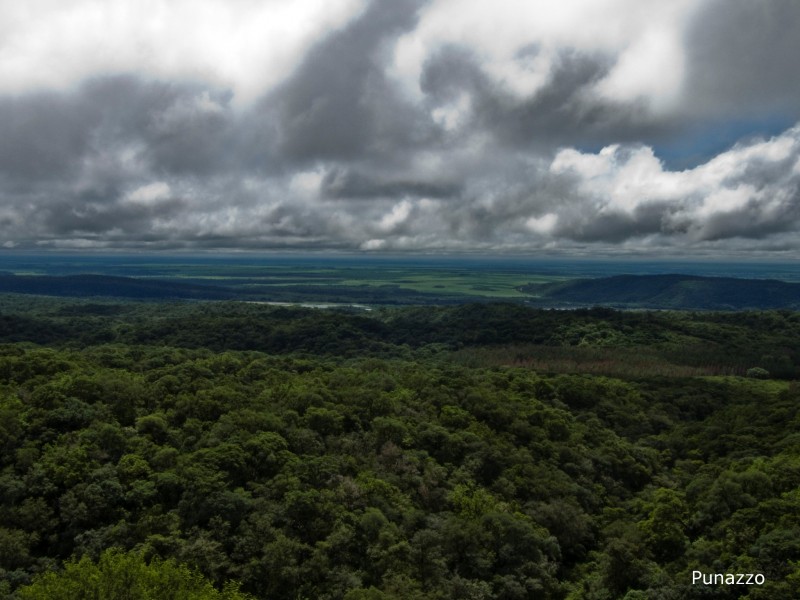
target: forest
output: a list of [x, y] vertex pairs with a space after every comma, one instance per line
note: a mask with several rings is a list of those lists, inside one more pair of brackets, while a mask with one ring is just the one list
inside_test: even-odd
[[[136, 302], [107, 299], [84, 300], [8, 294], [0, 300], [0, 597], [12, 599], [131, 598], [517, 600], [532, 598], [575, 600], [718, 598], [789, 599], [800, 597], [800, 314], [792, 311], [701, 312], [536, 309], [515, 303], [329, 310], [238, 302]], [[692, 583], [695, 572], [761, 574], [763, 582], [751, 585]]]
[[587, 279], [573, 279], [562, 282], [531, 284], [521, 286], [520, 291], [534, 294], [550, 302], [558, 301], [568, 305], [603, 305], [628, 308], [724, 310], [800, 308], [800, 283], [770, 279], [747, 279], [732, 277], [710, 277], [677, 274], [635, 275], [628, 274]]

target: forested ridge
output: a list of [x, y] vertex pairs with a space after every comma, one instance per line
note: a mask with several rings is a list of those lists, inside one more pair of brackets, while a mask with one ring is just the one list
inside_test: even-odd
[[800, 307], [800, 284], [772, 279], [749, 279], [729, 277], [709, 277], [679, 274], [660, 274], [656, 275], [620, 275], [588, 279], [573, 279], [562, 282], [526, 285], [521, 287], [521, 291], [534, 294], [550, 301], [558, 301], [580, 305], [601, 305], [632, 308], [713, 310], [770, 309], [796, 309]]
[[[546, 311], [512, 305], [406, 308], [360, 313], [234, 303], [149, 304], [6, 297], [0, 303], [0, 591], [9, 598], [47, 598], [90, 581], [98, 587], [121, 571], [143, 586], [172, 585], [188, 598], [477, 599], [796, 598], [800, 592], [800, 434], [799, 406], [800, 315], [793, 312], [703, 313], [622, 312], [605, 309]], [[761, 586], [691, 586], [694, 570], [710, 573], [763, 573]]]

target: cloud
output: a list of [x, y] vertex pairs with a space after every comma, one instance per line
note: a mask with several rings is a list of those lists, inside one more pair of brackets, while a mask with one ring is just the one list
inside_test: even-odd
[[332, 198], [369, 199], [414, 196], [437, 198], [456, 197], [460, 190], [460, 186], [457, 182], [432, 179], [428, 179], [423, 175], [417, 174], [417, 181], [413, 179], [413, 173], [409, 174], [409, 179], [385, 178], [377, 174], [369, 175], [352, 170], [333, 168], [326, 173], [321, 183], [325, 195]]
[[18, 94], [41, 90], [67, 90], [77, 82], [102, 75], [130, 73], [146, 77], [182, 81], [204, 81], [215, 87], [231, 88], [237, 102], [247, 103], [254, 100], [289, 76], [305, 53], [320, 37], [346, 24], [364, 9], [365, 0], [304, 0], [296, 2], [241, 0], [117, 0], [110, 2], [95, 0], [30, 0], [23, 3], [5, 2], [0, 5], [0, 92]]
[[737, 252], [800, 254], [798, 209], [800, 92], [796, 61], [800, 5], [787, 0], [642, 2], [638, 0], [500, 0], [490, 3], [467, 0], [375, 0], [236, 1], [34, 2], [0, 5], [0, 239], [6, 248], [313, 249], [376, 252], [505, 252], [730, 254]]
[[564, 51], [590, 56], [603, 55], [616, 65], [599, 84], [605, 94], [624, 101], [635, 100], [641, 95], [657, 101], [666, 92], [672, 94], [680, 84], [683, 59], [681, 41], [683, 31], [700, 2], [693, 0], [682, 0], [666, 3], [645, 3], [634, 0], [551, 0], [533, 3], [522, 0], [500, 0], [491, 3], [457, 0], [435, 0], [422, 11], [419, 26], [400, 39], [395, 49], [393, 71], [411, 93], [419, 92], [417, 86], [427, 60], [445, 47], [469, 48], [475, 54], [494, 87], [522, 99], [531, 97], [548, 85], [555, 65]]
[[0, 97], [0, 168], [5, 176], [14, 179], [39, 179], [59, 177], [75, 167], [90, 143], [89, 130], [96, 119], [90, 108], [74, 98], [66, 98], [50, 93], [41, 93], [23, 97]]
[[125, 200], [130, 203], [137, 205], [151, 206], [156, 204], [171, 197], [171, 188], [166, 182], [158, 181], [141, 186], [125, 195]]
[[687, 109], [708, 116], [748, 114], [763, 114], [767, 111], [788, 114], [796, 120], [800, 117], [800, 67], [796, 58], [800, 53], [800, 40], [796, 34], [800, 25], [800, 5], [792, 0], [713, 0], [705, 4], [687, 29], [685, 50], [687, 57], [686, 91]]
[[390, 3], [373, 1], [364, 15], [311, 50], [302, 63], [282, 87], [264, 100], [266, 111], [275, 110], [279, 129], [281, 153], [290, 160], [310, 161], [317, 160], [354, 159], [394, 152], [403, 147], [423, 142], [429, 134], [426, 121], [419, 118], [417, 110], [394, 93], [385, 76], [381, 60], [388, 42], [405, 30], [414, 26], [420, 1], [415, 0], [397, 0]]
[[800, 174], [797, 169], [800, 152], [800, 127], [795, 127], [776, 137], [738, 145], [695, 168], [682, 171], [667, 171], [649, 147], [609, 146], [594, 154], [565, 149], [558, 153], [550, 166], [550, 173], [570, 179], [574, 195], [566, 200], [566, 205], [580, 206], [570, 220], [559, 219], [558, 234], [577, 239], [616, 241], [644, 236], [676, 237], [687, 243], [736, 238], [760, 239], [770, 234], [796, 230], [800, 216]]

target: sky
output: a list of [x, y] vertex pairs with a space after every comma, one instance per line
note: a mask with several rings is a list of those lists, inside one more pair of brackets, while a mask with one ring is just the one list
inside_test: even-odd
[[442, 253], [800, 259], [800, 2], [789, 0], [173, 0], [0, 0], [0, 248], [19, 250], [162, 251], [298, 251], [386, 253]]

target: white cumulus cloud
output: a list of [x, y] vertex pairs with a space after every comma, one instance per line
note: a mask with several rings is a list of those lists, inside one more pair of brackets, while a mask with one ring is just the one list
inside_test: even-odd
[[261, 0], [27, 0], [23, 2], [0, 2], [0, 92], [17, 93], [40, 89], [64, 89], [87, 77], [111, 73], [135, 73], [154, 77], [206, 81], [234, 90], [236, 101], [248, 102], [279, 82], [293, 70], [311, 45], [334, 28], [342, 26], [360, 13], [366, 5], [365, 0]]

